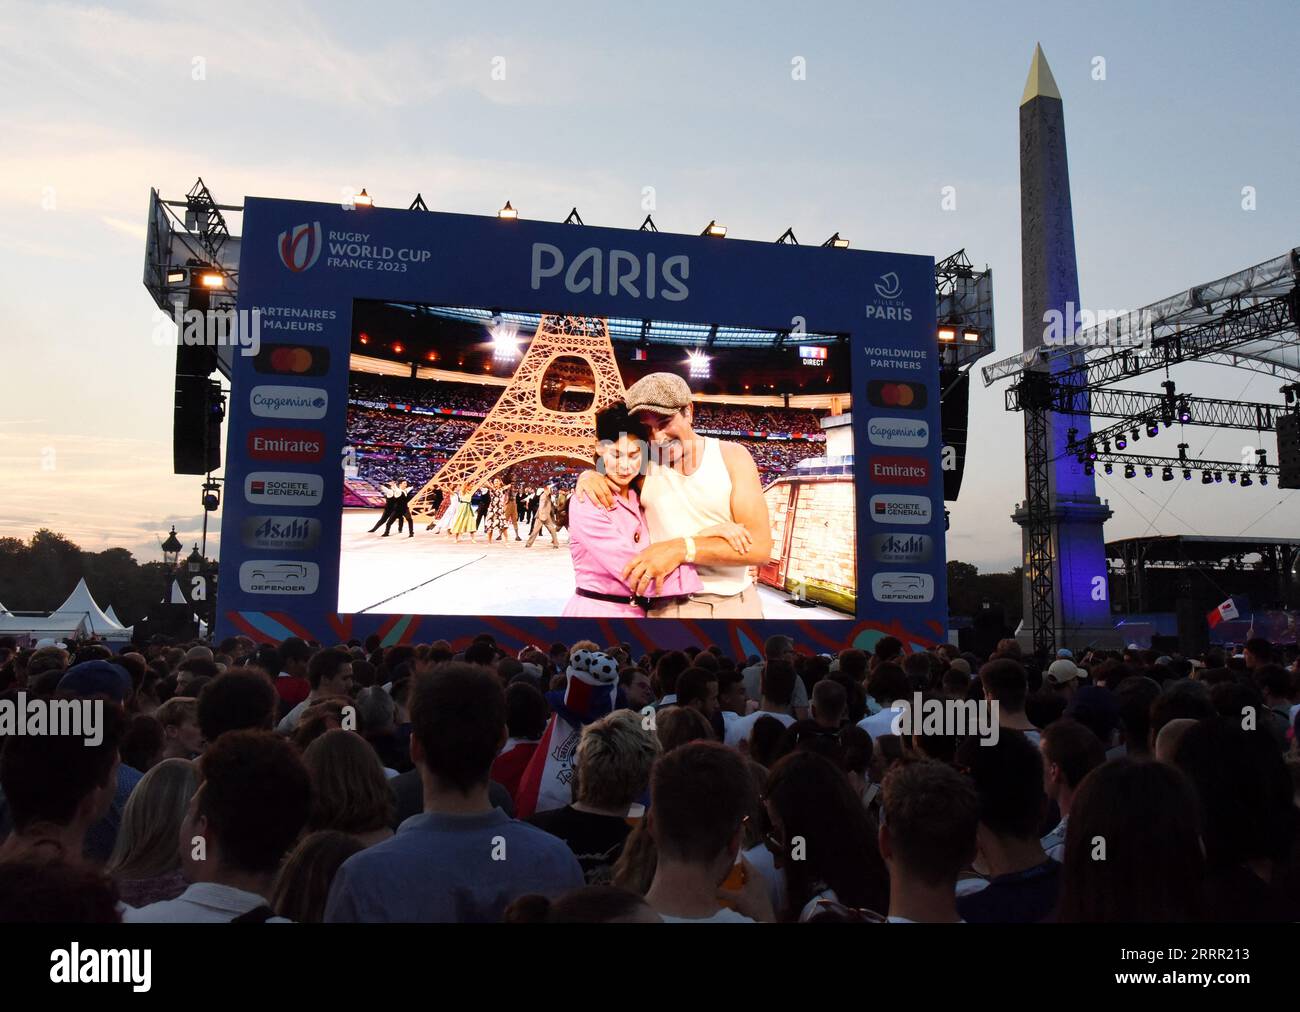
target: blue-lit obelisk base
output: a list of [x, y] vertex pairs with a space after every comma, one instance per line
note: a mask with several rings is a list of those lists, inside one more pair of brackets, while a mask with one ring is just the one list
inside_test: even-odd
[[[1067, 334], [1078, 329], [1074, 315], [1080, 304], [1062, 98], [1040, 45], [1035, 50], [1020, 109], [1023, 349], [1027, 351], [1043, 345], [1049, 310], [1062, 314]], [[1103, 526], [1113, 512], [1097, 497], [1094, 480], [1067, 450], [1069, 428], [1076, 428], [1081, 441], [1091, 432], [1087, 415], [1063, 415], [1048, 413], [1049, 475], [1055, 646], [1078, 650], [1091, 644], [1113, 646], [1119, 641], [1110, 612]], [[1029, 580], [1030, 541], [1025, 505], [1021, 506], [1012, 518], [1024, 528], [1025, 585], [1024, 590], [1024, 621], [1019, 638], [1025, 648], [1031, 647], [1033, 613]], [[1054, 361], [1053, 372], [1073, 365], [1074, 355]]]

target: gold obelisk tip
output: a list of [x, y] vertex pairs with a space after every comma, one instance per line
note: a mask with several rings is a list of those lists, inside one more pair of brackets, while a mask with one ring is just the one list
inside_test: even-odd
[[1022, 106], [1037, 97], [1043, 97], [1061, 100], [1061, 96], [1040, 43], [1036, 45], [1020, 106]]

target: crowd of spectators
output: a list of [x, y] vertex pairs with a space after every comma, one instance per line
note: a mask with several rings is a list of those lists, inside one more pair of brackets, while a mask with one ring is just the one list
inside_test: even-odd
[[[924, 921], [1009, 922], [1292, 921], [1300, 914], [1296, 653], [1253, 639], [1239, 652], [1180, 657], [1137, 650], [1031, 660], [1010, 640], [985, 659], [947, 647], [909, 653], [894, 637], [832, 654], [799, 651], [785, 636], [768, 639], [763, 656], [733, 657], [718, 647], [637, 651], [628, 644], [562, 643], [506, 651], [485, 633], [456, 648], [447, 642], [383, 647], [377, 638], [327, 646], [290, 638], [275, 646], [236, 636], [215, 645], [17, 649], [0, 640], [0, 700], [91, 700], [104, 714], [98, 738], [9, 733], [0, 749], [0, 921]], [[614, 705], [583, 719], [564, 803], [515, 820], [515, 808], [536, 803], [536, 762], [553, 756], [538, 744], [574, 704], [565, 689], [596, 658], [617, 677]], [[990, 714], [989, 724], [905, 721], [917, 703]]]

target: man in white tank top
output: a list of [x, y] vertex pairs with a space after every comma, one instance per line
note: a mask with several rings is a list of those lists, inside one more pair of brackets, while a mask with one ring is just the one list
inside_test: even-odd
[[[631, 561], [623, 576], [638, 595], [683, 563], [694, 563], [703, 583], [702, 591], [684, 598], [666, 599], [647, 613], [648, 617], [699, 618], [762, 618], [762, 607], [749, 570], [770, 560], [771, 525], [756, 465], [744, 445], [700, 436], [694, 432], [692, 394], [684, 378], [672, 373], [651, 373], [632, 385], [626, 392], [627, 410], [650, 430], [652, 446], [639, 495], [652, 543]], [[609, 507], [613, 505], [612, 493], [603, 475], [591, 470], [580, 476], [577, 491]]]

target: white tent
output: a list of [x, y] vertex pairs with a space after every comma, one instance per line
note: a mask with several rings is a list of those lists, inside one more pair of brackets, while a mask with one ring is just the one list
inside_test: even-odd
[[108, 639], [129, 638], [129, 632], [103, 612], [90, 594], [86, 581], [82, 578], [62, 606], [51, 613], [50, 618], [66, 617], [84, 615], [91, 634]]
[[0, 616], [0, 635], [9, 635], [27, 641], [33, 642], [47, 638], [64, 641], [90, 635], [89, 624], [85, 615], [22, 616], [6, 613]]
[[122, 625], [122, 623], [115, 613], [112, 605], [110, 604], [105, 613], [108, 619], [120, 626]]
[[185, 597], [178, 581], [174, 579], [171, 586], [169, 601], [162, 603], [179, 604], [187, 604], [189, 603]]

